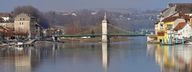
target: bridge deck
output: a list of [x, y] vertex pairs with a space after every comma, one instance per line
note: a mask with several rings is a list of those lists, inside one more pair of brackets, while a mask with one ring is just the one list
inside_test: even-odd
[[31, 44], [35, 42], [37, 40], [35, 39], [31, 40], [30, 40], [24, 43], [25, 44]]
[[[77, 35], [60, 35], [55, 37], [83, 37], [92, 36], [97, 37], [101, 37], [102, 34], [81, 34]], [[144, 34], [109, 34], [107, 35], [111, 37], [116, 36], [147, 36]]]

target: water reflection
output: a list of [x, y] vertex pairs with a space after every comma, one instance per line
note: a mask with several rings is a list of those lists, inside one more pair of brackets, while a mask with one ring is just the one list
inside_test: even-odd
[[[192, 70], [192, 45], [182, 45], [168, 46], [154, 45], [156, 46], [152, 45], [148, 45], [148, 53], [153, 54], [154, 54], [155, 58], [155, 59], [157, 63], [160, 67], [161, 68], [161, 72], [191, 72]], [[151, 52], [153, 51], [154, 53]]]
[[15, 72], [31, 72], [31, 49], [30, 47], [27, 51], [29, 52], [25, 52], [25, 50], [23, 50], [23, 47], [17, 47], [15, 51]]
[[[28, 48], [28, 49], [21, 47], [17, 47], [15, 48], [9, 48], [3, 49], [5, 48], [0, 49], [0, 55], [1, 53], [0, 60], [1, 64], [3, 64], [5, 65], [1, 65], [0, 69], [1, 69], [2, 72], [31, 72], [31, 69], [34, 64], [35, 67], [35, 63], [31, 63], [36, 61], [35, 60], [37, 59], [36, 56], [33, 56], [36, 54], [32, 55], [31, 52], [32, 54], [32, 48]], [[35, 59], [32, 58], [36, 58], [36, 59]], [[9, 67], [6, 66], [11, 66]]]
[[107, 72], [108, 70], [108, 58], [109, 60], [108, 56], [109, 58], [108, 53], [108, 44], [106, 43], [102, 43], [102, 63], [104, 70], [104, 72]]
[[[157, 72], [159, 68], [155, 63], [153, 58], [150, 57], [146, 55], [146, 49], [147, 49], [146, 45], [147, 44], [142, 41], [146, 41], [146, 37], [132, 37], [128, 40], [130, 41], [122, 42], [118, 42], [110, 43], [110, 45], [106, 43], [65, 43], [43, 42], [39, 42], [34, 46], [36, 47], [18, 48], [0, 48], [0, 72]], [[153, 49], [148, 49], [151, 55], [155, 54], [156, 46], [152, 46]]]
[[[94, 68], [96, 72], [108, 72], [109, 60], [108, 44], [107, 43], [95, 44], [84, 44], [86, 45], [80, 44], [71, 44], [73, 45], [68, 44], [50, 43], [42, 44], [42, 46], [30, 47], [25, 48], [21, 47], [8, 48], [4, 48], [0, 49], [0, 71], [3, 72], [44, 72], [44, 71], [48, 72], [52, 72], [53, 71], [49, 69], [47, 69], [51, 71], [47, 71], [43, 68], [41, 67], [47, 67], [51, 66], [51, 67], [54, 71], [56, 70], [57, 72], [70, 71], [75, 72], [79, 71], [82, 72], [86, 71], [88, 72], [94, 70], [88, 68]], [[70, 67], [75, 67], [77, 70], [74, 69], [66, 69]], [[80, 68], [89, 69], [87, 70], [78, 70], [79, 69], [77, 68], [82, 69]], [[69, 67], [65, 67], [65, 66], [69, 66]], [[102, 69], [98, 68], [101, 67]], [[55, 65], [56, 67], [53, 66]], [[64, 65], [64, 70], [63, 68]], [[89, 67], [87, 68], [84, 67]]]

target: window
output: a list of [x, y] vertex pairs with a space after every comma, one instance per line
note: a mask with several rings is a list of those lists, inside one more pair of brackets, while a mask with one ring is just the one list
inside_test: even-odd
[[161, 44], [162, 43], [162, 39], [160, 39]]
[[20, 22], [20, 26], [21, 25], [24, 23]]
[[21, 25], [25, 24], [23, 22], [19, 22], [20, 26]]
[[161, 27], [163, 27], [163, 24], [160, 24]]
[[167, 25], [167, 29], [170, 30], [172, 27], [172, 25]]

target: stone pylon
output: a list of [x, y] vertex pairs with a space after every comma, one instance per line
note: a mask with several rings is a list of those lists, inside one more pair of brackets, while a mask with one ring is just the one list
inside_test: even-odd
[[106, 42], [107, 43], [108, 42], [108, 38], [107, 33], [108, 35], [107, 26], [108, 22], [107, 21], [107, 16], [105, 11], [104, 19], [102, 21], [102, 42]]

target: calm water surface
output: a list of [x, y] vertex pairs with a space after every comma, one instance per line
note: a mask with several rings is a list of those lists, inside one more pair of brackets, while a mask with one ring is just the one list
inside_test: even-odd
[[[108, 44], [103, 43], [63, 43], [65, 44], [57, 43], [51, 43], [45, 42], [47, 43], [36, 44], [38, 45], [34, 47], [24, 48], [4, 48], [0, 49], [0, 72], [163, 72], [170, 72], [181, 71], [183, 70], [184, 72], [189, 71], [192, 66], [190, 63], [192, 63], [192, 58], [186, 58], [191, 56], [192, 52], [190, 52], [192, 47], [180, 46], [171, 47], [158, 45], [150, 45], [146, 43], [146, 37], [129, 37], [129, 41], [120, 42], [116, 42]], [[187, 53], [185, 52], [183, 51], [187, 51]]]

